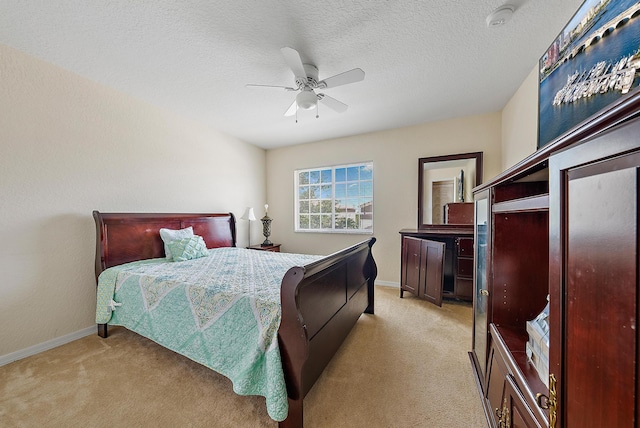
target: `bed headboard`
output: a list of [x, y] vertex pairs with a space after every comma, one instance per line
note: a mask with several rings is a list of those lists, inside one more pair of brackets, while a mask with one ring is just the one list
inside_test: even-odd
[[202, 236], [208, 248], [229, 247], [235, 247], [236, 239], [235, 216], [231, 213], [211, 213], [207, 214], [177, 213], [158, 214], [154, 213], [101, 213], [97, 211], [92, 211], [96, 226], [96, 253], [95, 266], [96, 278], [105, 268], [129, 262], [146, 259], [164, 257], [164, 246], [159, 234], [160, 228], [180, 229], [192, 226], [194, 234]]

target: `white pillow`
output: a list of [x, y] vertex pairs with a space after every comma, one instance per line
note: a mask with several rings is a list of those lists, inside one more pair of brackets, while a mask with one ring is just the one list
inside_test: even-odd
[[164, 243], [165, 255], [167, 259], [172, 260], [172, 254], [168, 244], [172, 241], [179, 239], [188, 238], [194, 236], [193, 229], [192, 227], [188, 227], [188, 228], [177, 230], [162, 228], [159, 231], [161, 237]]

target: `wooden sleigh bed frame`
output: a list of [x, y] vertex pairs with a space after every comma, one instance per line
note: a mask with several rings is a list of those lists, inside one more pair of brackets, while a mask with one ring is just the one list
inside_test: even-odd
[[[278, 332], [279, 343], [288, 395], [289, 409], [288, 417], [278, 425], [284, 427], [303, 427], [303, 399], [309, 391], [351, 330], [362, 313], [374, 314], [374, 281], [378, 272], [371, 250], [376, 238], [371, 238], [304, 266], [292, 267], [284, 276], [281, 286], [281, 322]], [[164, 246], [159, 234], [159, 228], [180, 229], [192, 226], [194, 234], [202, 236], [208, 248], [236, 247], [235, 218], [232, 213], [195, 214], [105, 213], [93, 211], [96, 228], [96, 248], [95, 269], [96, 277], [107, 268], [129, 262], [146, 259], [164, 257]], [[107, 324], [98, 324], [98, 335], [107, 338]]]

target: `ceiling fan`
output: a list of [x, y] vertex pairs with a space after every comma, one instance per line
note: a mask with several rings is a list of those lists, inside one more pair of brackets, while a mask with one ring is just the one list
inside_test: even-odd
[[364, 79], [365, 73], [359, 67], [333, 76], [322, 80], [318, 80], [318, 70], [316, 66], [303, 63], [299, 54], [295, 49], [288, 47], [283, 47], [281, 51], [287, 64], [294, 74], [295, 80], [295, 87], [289, 86], [266, 85], [254, 84], [247, 84], [246, 87], [259, 87], [280, 88], [289, 91], [300, 91], [289, 108], [285, 111], [285, 116], [291, 116], [297, 113], [298, 108], [309, 110], [317, 107], [318, 101], [336, 112], [341, 113], [347, 110], [347, 105], [323, 93], [316, 93], [315, 90], [322, 90], [360, 81]]

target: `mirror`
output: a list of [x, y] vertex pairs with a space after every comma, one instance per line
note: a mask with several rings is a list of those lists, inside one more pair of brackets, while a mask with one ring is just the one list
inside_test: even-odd
[[418, 229], [424, 228], [434, 224], [467, 224], [466, 217], [470, 217], [468, 223], [473, 224], [473, 202], [472, 189], [482, 183], [482, 152], [469, 153], [420, 158], [419, 160]]

